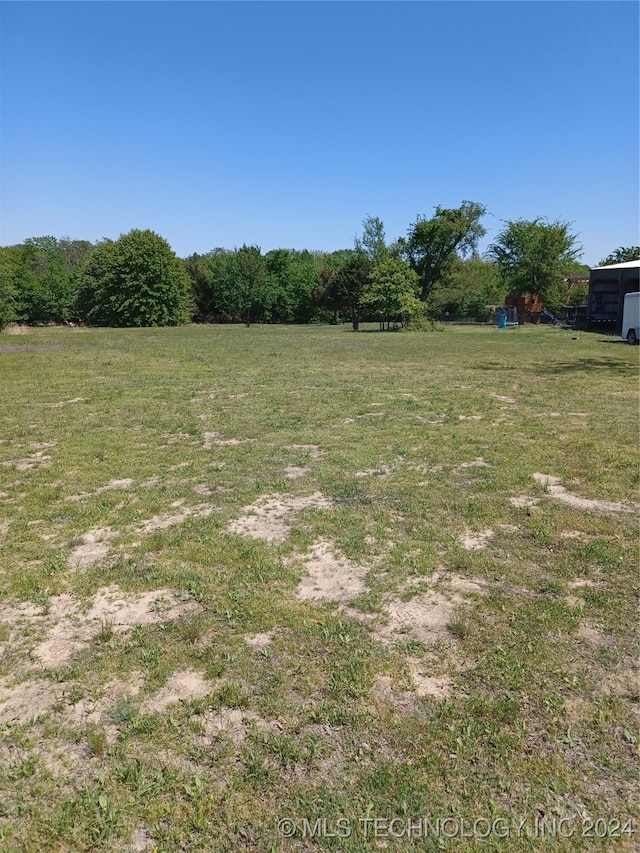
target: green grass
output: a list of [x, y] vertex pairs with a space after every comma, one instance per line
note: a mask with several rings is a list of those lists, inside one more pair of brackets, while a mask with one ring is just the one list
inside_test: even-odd
[[[637, 833], [638, 350], [606, 337], [547, 328], [448, 328], [427, 333], [353, 333], [345, 327], [210, 327], [141, 330], [39, 329], [0, 337], [0, 851], [132, 851], [455, 850], [634, 849]], [[300, 599], [295, 590], [308, 569], [304, 556], [320, 540], [363, 569], [362, 585], [345, 609], [336, 600]], [[227, 527], [261, 496], [308, 497], [318, 492], [332, 504], [290, 513], [288, 534], [273, 543], [228, 533]], [[557, 499], [532, 474], [556, 476], [568, 494], [635, 507], [637, 511], [584, 510]], [[438, 626], [392, 631], [391, 611], [447, 605]], [[421, 692], [416, 671], [444, 688]], [[104, 546], [95, 559], [79, 559], [94, 542]], [[286, 476], [291, 466], [309, 469], [296, 480]]]

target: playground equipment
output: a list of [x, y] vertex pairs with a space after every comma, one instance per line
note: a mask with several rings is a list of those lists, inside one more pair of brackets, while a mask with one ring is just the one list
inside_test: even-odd
[[499, 306], [494, 313], [493, 322], [501, 329], [509, 327], [514, 327], [519, 326], [517, 309], [513, 306]]
[[543, 307], [540, 313], [548, 319], [555, 325], [561, 325], [562, 321], [557, 318], [554, 314], [547, 309]]

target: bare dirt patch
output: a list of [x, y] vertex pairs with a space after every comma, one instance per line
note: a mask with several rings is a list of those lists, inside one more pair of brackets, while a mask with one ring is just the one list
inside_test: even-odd
[[488, 585], [482, 580], [476, 580], [456, 575], [445, 575], [435, 571], [431, 576], [419, 580], [433, 586], [438, 583], [440, 590], [430, 589], [406, 601], [391, 599], [386, 606], [388, 624], [376, 630], [379, 638], [385, 642], [397, 640], [400, 636], [409, 634], [427, 645], [446, 639], [452, 639], [448, 626], [457, 607], [465, 603], [469, 594], [485, 594]]
[[247, 709], [243, 710], [235, 708], [224, 708], [219, 711], [209, 710], [203, 715], [203, 737], [207, 741], [217, 740], [221, 738], [228, 738], [236, 747], [241, 745], [251, 727], [255, 727], [258, 731], [266, 733], [272, 731], [282, 730], [282, 725], [278, 720], [269, 721], [264, 719], [254, 712]]
[[447, 674], [437, 676], [429, 675], [429, 667], [422, 661], [416, 658], [413, 658], [408, 661], [410, 670], [414, 685], [415, 693], [422, 698], [427, 696], [438, 699], [444, 699], [451, 696], [453, 687], [453, 679]]
[[574, 578], [566, 584], [569, 589], [578, 589], [586, 587], [592, 588], [596, 586], [595, 582], [591, 580], [582, 578]]
[[467, 550], [480, 550], [488, 546], [494, 531], [488, 528], [483, 531], [475, 532], [469, 532], [459, 537], [460, 544]]
[[132, 531], [141, 534], [147, 534], [154, 531], [166, 529], [176, 524], [179, 524], [190, 518], [204, 518], [208, 517], [215, 511], [215, 507], [209, 504], [202, 504], [184, 508], [178, 513], [166, 513], [160, 514], [142, 522], [131, 528]]
[[141, 706], [141, 710], [162, 713], [170, 706], [193, 699], [203, 698], [212, 692], [214, 685], [199, 672], [191, 670], [187, 670], [172, 673], [165, 686], [155, 693], [145, 698]]
[[[119, 534], [110, 528], [97, 528], [87, 532], [80, 537], [78, 544], [73, 547], [68, 559], [69, 565], [74, 568], [83, 569], [93, 565], [107, 557], [111, 548], [110, 541]], [[203, 504], [187, 507], [182, 506], [184, 499], [173, 503], [172, 507], [181, 511], [174, 513], [163, 513], [142, 521], [135, 525], [130, 525], [126, 528], [126, 532], [144, 535], [182, 523], [190, 518], [207, 518], [216, 510], [212, 504]]]
[[49, 712], [54, 703], [62, 696], [64, 685], [60, 684], [54, 684], [45, 680], [34, 680], [22, 682], [13, 686], [10, 678], [0, 678], [0, 723], [22, 724]]
[[39, 468], [46, 468], [51, 466], [51, 457], [42, 451], [38, 451], [26, 457], [3, 461], [1, 464], [5, 467], [13, 468], [19, 471], [24, 471]]
[[397, 709], [404, 711], [411, 710], [415, 705], [415, 700], [416, 692], [403, 689], [399, 689], [394, 685], [394, 681], [391, 676], [383, 675], [379, 675], [375, 678], [372, 688], [372, 697], [378, 702], [386, 702], [390, 703]]
[[321, 459], [327, 455], [327, 451], [321, 449], [318, 445], [312, 444], [295, 444], [286, 446], [285, 449], [297, 451], [301, 451], [308, 454], [309, 458], [313, 460]]
[[271, 631], [253, 634], [254, 635], [248, 634], [243, 637], [244, 641], [253, 648], [259, 651], [262, 651], [268, 647], [277, 633], [277, 629], [272, 629]]
[[124, 478], [122, 479], [115, 479], [103, 486], [98, 488], [92, 493], [81, 493], [68, 496], [65, 500], [72, 501], [77, 501], [96, 496], [112, 490], [122, 490], [129, 489], [134, 484], [134, 480], [130, 478]]
[[318, 491], [308, 496], [293, 496], [276, 494], [259, 498], [254, 504], [244, 507], [241, 516], [227, 527], [227, 532], [255, 539], [260, 539], [273, 544], [284, 542], [288, 537], [291, 529], [288, 521], [292, 515], [306, 508], [327, 509], [332, 507], [332, 503]]
[[360, 420], [371, 417], [382, 417], [387, 414], [383, 411], [377, 411], [375, 412], [369, 412], [353, 416], [355, 417], [347, 417], [340, 422], [345, 425], [354, 423], [358, 420]]
[[532, 477], [544, 488], [551, 499], [564, 503], [574, 508], [590, 511], [603, 512], [637, 512], [637, 507], [628, 504], [581, 497], [568, 491], [560, 482], [560, 478], [535, 472]]
[[200, 605], [189, 599], [181, 598], [168, 588], [135, 595], [123, 593], [116, 585], [99, 589], [88, 607], [67, 592], [51, 598], [46, 608], [26, 603], [17, 607], [5, 606], [0, 609], [0, 621], [10, 629], [9, 646], [26, 653], [34, 637], [35, 645], [30, 652], [30, 662], [15, 672], [14, 677], [38, 667], [56, 668], [68, 662], [78, 650], [84, 647], [104, 629], [114, 634], [126, 633], [136, 625], [153, 624], [172, 621], [200, 609]]
[[637, 703], [640, 698], [640, 674], [636, 671], [630, 670], [625, 672], [615, 673], [609, 676], [602, 684], [601, 689], [603, 694], [617, 696]]
[[390, 477], [394, 470], [392, 466], [382, 463], [377, 468], [360, 471], [355, 473], [355, 477], [359, 478], [371, 476], [377, 476], [383, 479]]
[[458, 465], [452, 469], [453, 474], [458, 474], [467, 469], [479, 467], [492, 467], [492, 465], [486, 461], [483, 457], [476, 457], [474, 460], [463, 462]]
[[236, 446], [245, 443], [249, 443], [255, 441], [255, 439], [236, 439], [234, 438], [224, 439], [220, 437], [220, 433], [213, 431], [211, 432], [205, 432], [204, 435], [203, 445], [205, 449], [209, 449], [215, 446]]
[[292, 466], [287, 466], [284, 470], [285, 476], [289, 479], [293, 479], [293, 480], [301, 478], [305, 476], [312, 470], [308, 467]]
[[90, 723], [99, 724], [104, 721], [106, 712], [125, 697], [130, 698], [137, 697], [144, 685], [144, 675], [136, 670], [125, 679], [115, 678], [111, 680], [70, 706], [66, 714], [78, 724], [85, 724]]
[[76, 397], [71, 399], [49, 404], [43, 404], [48, 408], [60, 408], [67, 405], [85, 402], [85, 398], [80, 397]]
[[518, 508], [531, 508], [536, 507], [539, 503], [539, 499], [531, 497], [525, 496], [517, 496], [509, 499], [512, 505]]
[[297, 591], [298, 597], [304, 600], [312, 599], [342, 602], [347, 602], [363, 592], [365, 588], [365, 577], [369, 570], [368, 566], [361, 565], [335, 553], [332, 543], [322, 540], [315, 543], [301, 559], [304, 563], [307, 573], [301, 580]]
[[134, 481], [132, 478], [124, 478], [122, 479], [115, 479], [111, 481], [104, 486], [97, 489], [95, 493], [97, 495], [107, 491], [113, 490], [128, 489], [133, 485]]
[[607, 645], [607, 639], [603, 632], [596, 628], [586, 624], [580, 626], [578, 632], [578, 636], [582, 639], [594, 645], [599, 646]]
[[109, 528], [96, 528], [81, 536], [79, 544], [73, 548], [68, 560], [70, 566], [76, 568], [86, 568], [105, 558], [108, 554], [110, 549], [109, 541], [117, 534]]
[[429, 591], [406, 602], [394, 600], [387, 605], [388, 624], [378, 629], [377, 634], [382, 641], [393, 642], [403, 636], [409, 634], [425, 644], [429, 645], [449, 636], [447, 627], [456, 606], [462, 604], [464, 599], [455, 593], [450, 596], [434, 591]]

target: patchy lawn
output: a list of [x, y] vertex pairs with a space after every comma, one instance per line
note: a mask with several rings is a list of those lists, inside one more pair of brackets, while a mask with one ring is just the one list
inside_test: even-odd
[[0, 338], [0, 845], [2, 851], [231, 851], [465, 849], [635, 850], [638, 838], [638, 350], [605, 336], [549, 328], [448, 328], [427, 333], [352, 332], [345, 327], [208, 327], [145, 330], [39, 329]]

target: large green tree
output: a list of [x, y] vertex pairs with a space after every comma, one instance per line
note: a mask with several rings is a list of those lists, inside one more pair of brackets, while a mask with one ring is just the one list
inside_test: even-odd
[[418, 297], [419, 289], [419, 283], [417, 274], [407, 266], [405, 262], [398, 258], [388, 257], [376, 264], [371, 272], [370, 281], [361, 297], [362, 304], [376, 313], [381, 319], [382, 323], [386, 322], [388, 329], [390, 321], [400, 319], [403, 325], [411, 316], [415, 316], [422, 309], [423, 305]]
[[466, 257], [474, 252], [480, 239], [486, 232], [480, 221], [486, 212], [485, 206], [476, 202], [463, 201], [460, 207], [455, 209], [447, 209], [437, 205], [434, 216], [430, 219], [421, 216], [409, 229], [407, 238], [399, 238], [398, 243], [399, 249], [419, 278], [421, 299], [426, 301], [436, 283], [442, 280], [452, 267], [457, 257]]
[[331, 310], [335, 323], [339, 317], [343, 320], [350, 318], [354, 331], [358, 330], [364, 304], [363, 297], [370, 284], [374, 265], [363, 251], [357, 250], [340, 250], [324, 257], [318, 264], [316, 272], [316, 285], [311, 295], [317, 304]]
[[439, 316], [448, 312], [452, 314], [479, 314], [488, 312], [490, 306], [503, 303], [506, 292], [496, 264], [476, 256], [463, 260], [457, 259], [444, 279], [437, 283], [433, 289], [429, 301], [429, 311], [434, 316]]
[[386, 241], [383, 221], [377, 217], [367, 216], [363, 222], [363, 235], [355, 237], [355, 250], [364, 253], [369, 260], [374, 264], [380, 263], [388, 256], [389, 252]]
[[600, 262], [600, 266], [616, 264], [628, 262], [635, 260], [640, 259], [640, 246], [632, 246], [630, 247], [619, 247]]
[[16, 275], [16, 271], [15, 252], [11, 252], [11, 247], [0, 248], [0, 330], [10, 323], [17, 319], [16, 306], [17, 294], [15, 285]]
[[531, 221], [523, 220], [507, 221], [504, 228], [499, 232], [497, 240], [488, 247], [486, 255], [498, 265], [503, 281], [510, 292], [517, 295], [532, 293], [538, 294], [547, 307], [556, 312], [564, 307], [566, 292], [564, 278], [575, 270], [576, 261], [583, 251], [577, 240], [577, 236], [571, 232], [569, 223], [558, 220], [551, 222], [539, 217]]
[[23, 322], [36, 323], [61, 322], [71, 319], [75, 294], [74, 276], [61, 242], [51, 235], [26, 239], [23, 244], [7, 248], [12, 254], [14, 277], [16, 319]]
[[177, 325], [189, 321], [193, 308], [190, 291], [190, 282], [182, 264], [166, 241], [153, 231], [134, 229], [116, 241], [106, 240], [97, 245], [81, 266], [79, 275], [78, 312], [88, 322], [94, 325], [129, 327]]
[[293, 323], [307, 323], [315, 317], [317, 311], [310, 297], [315, 284], [316, 258], [313, 253], [305, 250], [301, 251], [282, 249], [275, 249], [266, 254], [268, 275], [267, 284], [271, 299], [269, 319], [276, 322]]
[[323, 309], [329, 312], [330, 322], [337, 324], [340, 313], [344, 310], [344, 300], [338, 288], [337, 279], [339, 273], [347, 259], [353, 255], [353, 250], [339, 250], [332, 253], [323, 253], [316, 258], [315, 267], [315, 283], [310, 295], [312, 302], [320, 313]]
[[255, 313], [263, 314], [270, 302], [270, 295], [267, 286], [268, 274], [266, 260], [258, 246], [244, 244], [241, 248], [236, 250], [234, 256], [234, 282], [236, 293], [239, 299], [246, 326], [249, 327]]

